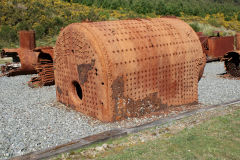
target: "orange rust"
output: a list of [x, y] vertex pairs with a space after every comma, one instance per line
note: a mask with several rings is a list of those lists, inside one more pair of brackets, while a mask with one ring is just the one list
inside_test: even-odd
[[240, 63], [240, 50], [238, 51], [233, 51], [226, 53], [222, 59], [222, 61], [224, 61], [226, 71], [232, 76], [235, 77], [240, 77], [240, 67], [239, 69]]
[[[39, 61], [39, 56], [42, 54], [48, 54], [51, 59], [53, 59], [53, 48], [51, 47], [40, 47], [36, 48], [35, 39], [35, 32], [33, 31], [20, 31], [19, 34], [19, 38], [20, 48], [14, 49], [3, 49], [1, 53], [1, 58], [8, 57], [12, 57], [13, 59], [13, 63], [19, 63], [19, 68], [11, 69], [3, 71], [6, 72], [7, 77], [8, 76], [12, 76], [26, 74], [30, 74], [37, 73], [34, 67]], [[10, 64], [3, 67], [1, 68], [11, 68], [11, 64]]]
[[[210, 36], [204, 36], [202, 32], [197, 32], [197, 34], [199, 37], [201, 44], [202, 44], [203, 52], [206, 54], [207, 58], [208, 61], [215, 60], [222, 58], [226, 53], [234, 50], [234, 36], [228, 36], [222, 37], [218, 36], [214, 36], [208, 37]], [[217, 32], [219, 36], [219, 32], [216, 31]]]
[[19, 40], [20, 44], [20, 48], [30, 50], [34, 50], [32, 49], [36, 48], [35, 36], [35, 32], [33, 31], [26, 31], [24, 30], [19, 32], [19, 36], [20, 42]]
[[211, 37], [208, 39], [208, 43], [209, 49], [207, 52], [207, 55], [211, 58], [216, 58], [223, 57], [225, 53], [229, 52], [230, 51], [234, 50], [234, 36], [227, 36], [225, 37]]
[[48, 85], [53, 85], [54, 83], [54, 75], [53, 62], [50, 60], [40, 60], [35, 66], [35, 68], [38, 74], [38, 76], [34, 77], [32, 77], [30, 81], [28, 83], [29, 86], [33, 88], [38, 87], [40, 87]]
[[240, 50], [240, 33], [236, 33], [236, 50]]
[[61, 31], [56, 43], [54, 63], [57, 100], [78, 111], [106, 122], [110, 122], [127, 118], [128, 117], [139, 117], [146, 114], [164, 110], [171, 107], [186, 104], [196, 103], [198, 100], [198, 81], [202, 74], [206, 61], [206, 57], [202, 50], [201, 44], [197, 35], [187, 23], [175, 18], [157, 18], [155, 19], [125, 20], [115, 21], [71, 24]]

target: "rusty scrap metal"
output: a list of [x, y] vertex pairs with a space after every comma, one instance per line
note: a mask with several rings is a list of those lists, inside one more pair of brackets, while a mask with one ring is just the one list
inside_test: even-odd
[[222, 58], [226, 53], [234, 50], [234, 36], [232, 36], [220, 37], [218, 31], [217, 34], [219, 36], [209, 36], [211, 37], [205, 36], [200, 32], [196, 33], [198, 34], [200, 41], [202, 45], [203, 51], [207, 56], [207, 61], [209, 61], [218, 60]]
[[240, 77], [240, 65], [239, 67], [240, 63], [240, 33], [236, 33], [236, 40], [235, 38], [236, 48], [238, 50], [234, 50], [234, 49], [225, 53], [225, 54], [221, 60], [222, 61], [224, 61], [226, 71], [232, 76], [235, 77]]
[[35, 68], [38, 74], [38, 76], [34, 77], [32, 77], [30, 81], [28, 83], [29, 86], [33, 88], [38, 87], [40, 87], [48, 85], [53, 85], [54, 83], [54, 76], [53, 61], [49, 60], [40, 60], [35, 66]]
[[128, 117], [139, 117], [148, 114], [164, 110], [170, 107], [186, 104], [196, 103], [198, 100], [198, 81], [202, 75], [206, 61], [206, 57], [202, 50], [201, 44], [197, 35], [189, 25], [182, 21], [176, 18], [157, 18], [155, 19], [145, 19], [84, 23], [78, 23], [72, 24], [63, 29], [58, 37], [54, 51], [55, 55], [54, 62], [55, 72], [55, 80], [57, 100], [78, 111], [106, 122], [114, 121], [124, 119]]
[[236, 33], [236, 50], [240, 50], [240, 33]]
[[[42, 77], [44, 72], [39, 72], [39, 69], [36, 69], [36, 66], [45, 68], [46, 67], [45, 65], [41, 65], [42, 59], [51, 61], [51, 65], [53, 65], [53, 47], [40, 47], [36, 48], [35, 39], [35, 32], [33, 31], [20, 31], [19, 34], [19, 39], [20, 47], [16, 49], [3, 49], [1, 53], [1, 58], [10, 57], [12, 57], [13, 61], [13, 63], [8, 63], [1, 67], [2, 74], [0, 76], [10, 76], [23, 75], [28, 74], [39, 73], [40, 79], [41, 79], [41, 83], [44, 83], [46, 78]], [[47, 83], [42, 85], [46, 85], [50, 84], [55, 83], [53, 79], [51, 83], [47, 81], [45, 82]], [[54, 76], [53, 71], [52, 69], [52, 76]]]
[[227, 53], [226, 53], [222, 59], [222, 61], [224, 61], [226, 71], [232, 76], [235, 77], [240, 77], [240, 65], [239, 67], [240, 61], [240, 51], [232, 51]]
[[[231, 76], [236, 77], [240, 77], [240, 70], [239, 66], [240, 60], [239, 55], [240, 51], [240, 33], [236, 33], [236, 37], [232, 36], [221, 37], [219, 36], [219, 32], [216, 32], [218, 36], [213, 36], [211, 37], [205, 36], [201, 33], [203, 32], [198, 32], [197, 34], [199, 37], [204, 52], [207, 56], [207, 61], [219, 60], [224, 61], [226, 70]], [[235, 46], [237, 50], [233, 50], [235, 49]]]

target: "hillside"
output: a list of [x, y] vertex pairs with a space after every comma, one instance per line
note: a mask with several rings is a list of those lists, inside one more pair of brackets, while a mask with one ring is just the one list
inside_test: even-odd
[[[240, 0], [199, 0], [201, 1], [193, 0], [153, 0], [149, 1], [143, 0], [70, 0], [28, 0], [30, 1], [22, 0], [2, 0], [0, 7], [0, 48], [7, 47], [17, 47], [18, 41], [18, 37], [17, 32], [20, 30], [35, 30], [38, 44], [42, 44], [49, 45], [49, 43], [53, 44], [61, 28], [71, 23], [85, 21], [96, 21], [109, 20], [126, 19], [140, 17], [159, 17], [162, 15], [174, 15], [178, 16], [185, 21], [189, 23], [193, 22], [197, 22], [201, 24], [210, 24], [211, 26], [224, 27], [222, 30], [226, 28], [231, 30], [240, 31]], [[213, 31], [209, 31], [209, 36]], [[200, 28], [196, 26], [193, 28]]]
[[118, 9], [122, 8], [134, 11], [138, 13], [144, 14], [149, 13], [155, 13], [158, 15], [171, 15], [180, 16], [182, 11], [183, 12], [188, 15], [203, 16], [207, 15], [205, 14], [210, 14], [223, 13], [229, 18], [236, 13], [240, 11], [240, 0], [147, 0], [149, 1], [143, 0], [67, 0], [65, 1], [76, 3], [84, 4], [84, 5], [100, 7], [110, 9]]

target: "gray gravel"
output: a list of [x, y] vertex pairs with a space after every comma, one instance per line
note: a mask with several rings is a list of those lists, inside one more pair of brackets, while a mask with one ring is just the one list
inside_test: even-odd
[[1, 77], [0, 80], [0, 152], [0, 159], [3, 159], [46, 148], [69, 142], [69, 141], [104, 131], [111, 128], [107, 125], [92, 125], [88, 123], [89, 119], [82, 115], [73, 111], [66, 110], [65, 108], [53, 107], [56, 103], [55, 88], [54, 86], [37, 89], [29, 88], [26, 83], [32, 75], [28, 76], [7, 77]]
[[199, 85], [199, 103], [201, 103], [207, 105], [214, 105], [232, 101], [236, 100], [240, 100], [240, 80], [222, 78], [218, 75], [225, 73], [224, 63], [222, 62], [211, 62], [213, 63], [208, 63], [205, 68], [203, 78], [200, 80]]
[[[34, 151], [40, 150], [51, 147], [94, 134], [115, 128], [132, 126], [151, 121], [156, 117], [141, 119], [135, 118], [111, 124], [104, 124], [85, 116], [80, 113], [66, 109], [66, 107], [56, 102], [55, 90], [54, 86], [35, 89], [29, 88], [26, 82], [34, 75], [26, 75], [28, 76], [4, 77], [0, 77], [0, 155], [0, 159], [5, 159], [11, 157], [25, 154]], [[232, 80], [220, 78], [217, 74], [225, 73], [223, 63], [217, 62], [206, 64], [204, 76], [199, 83], [199, 102], [208, 105], [217, 104], [234, 100], [240, 99], [240, 80]]]

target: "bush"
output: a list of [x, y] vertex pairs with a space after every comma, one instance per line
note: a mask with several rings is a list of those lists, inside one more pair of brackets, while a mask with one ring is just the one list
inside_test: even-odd
[[121, 8], [126, 9], [132, 9], [130, 10], [135, 11], [138, 13], [144, 14], [154, 12], [158, 15], [166, 15], [170, 14], [172, 15], [179, 16], [179, 12], [183, 12], [187, 15], [201, 16], [203, 17], [207, 14], [214, 14], [219, 13], [217, 12], [223, 13], [226, 15], [234, 15], [234, 13], [238, 13], [240, 9], [240, 4], [239, 0], [230, 0], [226, 1], [222, 0], [223, 1], [215, 0], [177, 0], [179, 1], [173, 0], [73, 0], [73, 2], [78, 3], [79, 3], [90, 6], [94, 6], [111, 9], [117, 9]]
[[11, 42], [15, 42], [19, 39], [18, 38], [16, 31], [11, 27], [6, 25], [2, 25], [1, 27], [0, 25], [0, 35], [1, 39], [10, 43]]
[[43, 38], [45, 34], [45, 30], [46, 30], [44, 26], [38, 23], [33, 26], [33, 30], [34, 30], [36, 35], [36, 39], [38, 39]]
[[97, 13], [92, 9], [91, 9], [87, 16], [87, 19], [90, 21], [95, 21], [99, 19], [99, 17]]
[[154, 6], [152, 1], [141, 0], [137, 0], [137, 2], [136, 0], [134, 4], [133, 2], [132, 10], [136, 11], [136, 12], [141, 14], [152, 13], [154, 10]]
[[26, 21], [22, 21], [20, 22], [16, 25], [16, 29], [17, 31], [24, 30], [29, 30], [30, 28], [29, 23], [28, 25]]
[[217, 18], [210, 18], [208, 21], [209, 24], [215, 26], [216, 27], [220, 27], [222, 25], [215, 19]]
[[192, 27], [195, 32], [199, 32], [200, 31], [200, 27], [198, 23], [196, 22], [194, 23], [193, 23], [188, 24]]

